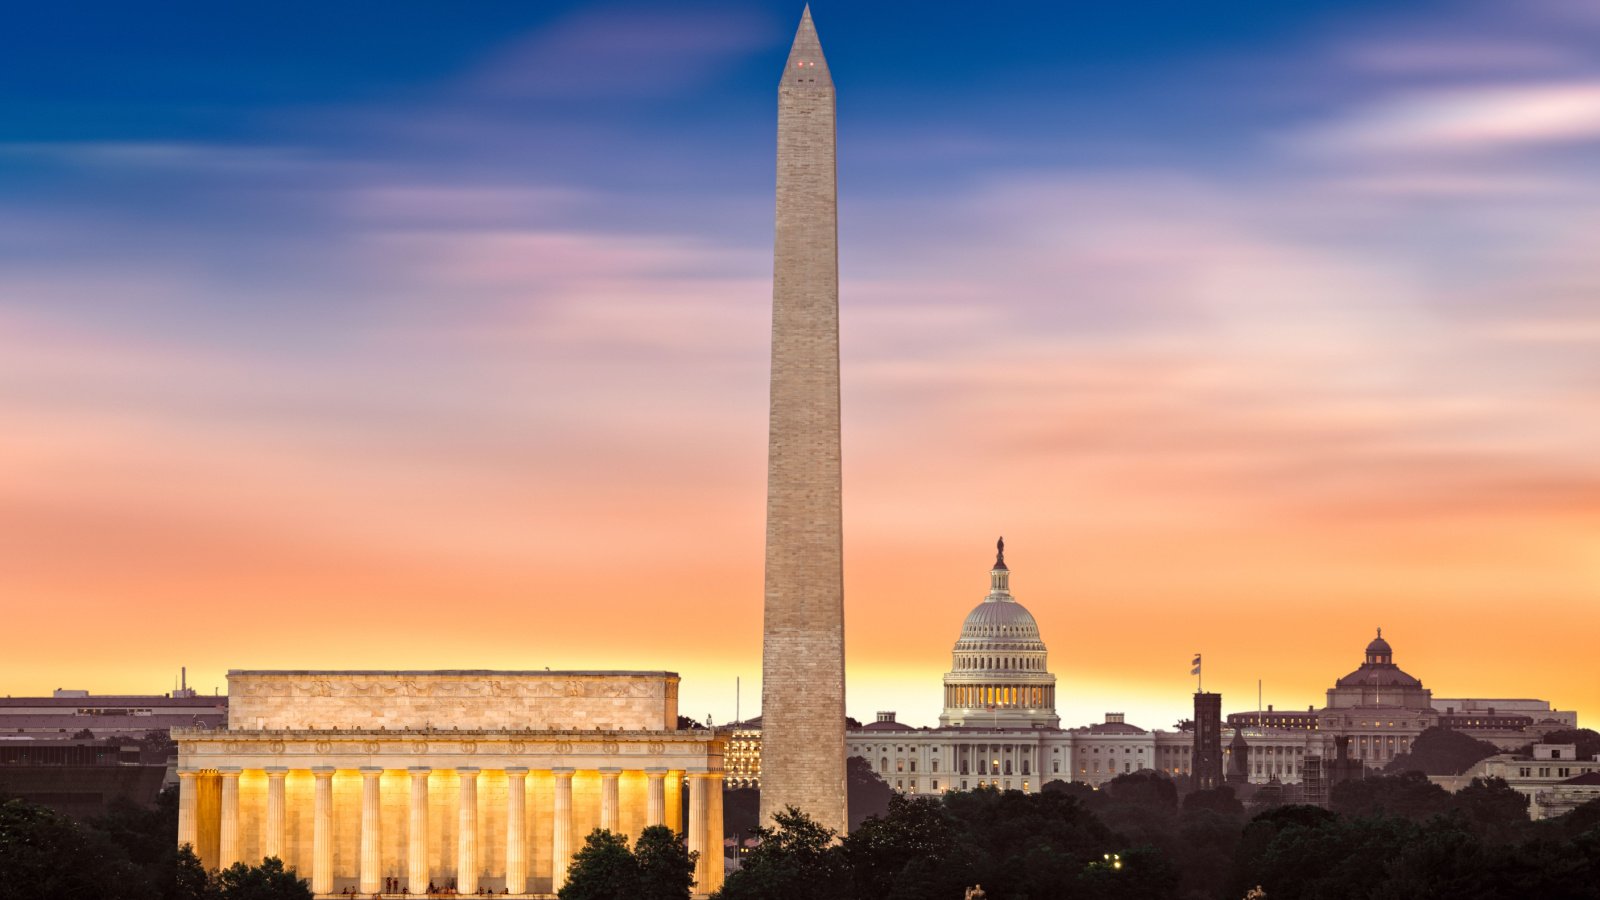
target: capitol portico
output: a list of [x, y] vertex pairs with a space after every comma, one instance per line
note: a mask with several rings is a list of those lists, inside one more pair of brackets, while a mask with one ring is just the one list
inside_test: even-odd
[[698, 854], [695, 896], [707, 895], [722, 884], [722, 734], [676, 728], [678, 676], [666, 672], [329, 671], [230, 671], [227, 729], [173, 729], [179, 748], [180, 805], [179, 844], [191, 844], [209, 869], [276, 856], [308, 878], [318, 897], [345, 891], [422, 894], [431, 886], [469, 895], [483, 888], [522, 897], [549, 897], [560, 889], [572, 855], [590, 831], [601, 827], [636, 838], [646, 825], [665, 824], [679, 830], [687, 806], [686, 844]]

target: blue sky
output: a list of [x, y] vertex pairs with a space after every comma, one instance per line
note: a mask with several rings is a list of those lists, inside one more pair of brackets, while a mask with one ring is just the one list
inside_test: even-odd
[[[1287, 707], [1313, 701], [1382, 624], [1442, 693], [1548, 695], [1552, 662], [1579, 651], [1581, 629], [1551, 638], [1548, 621], [1592, 620], [1600, 488], [1600, 278], [1600, 11], [1587, 0], [1276, 3], [816, 4], [814, 14], [839, 90], [847, 519], [853, 715], [899, 705], [903, 720], [927, 721], [958, 620], [983, 591], [987, 549], [1005, 531], [1020, 595], [1060, 644], [1069, 722], [1120, 706], [1157, 724], [1181, 707], [1188, 654], [1203, 647], [1225, 693], [1249, 697], [1263, 674]], [[381, 651], [344, 645], [339, 625], [375, 629], [385, 646], [418, 639], [417, 622], [387, 612], [460, 607], [542, 626], [531, 633], [423, 616], [431, 664], [651, 665], [683, 669], [691, 702], [730, 713], [733, 676], [756, 677], [776, 81], [800, 11], [793, 4], [31, 4], [9, 11], [0, 54], [0, 562], [29, 611], [13, 623], [25, 635], [76, 612], [86, 646], [121, 646], [124, 610], [160, 603], [183, 625], [102, 673], [122, 689], [162, 682], [180, 652], [201, 676], [234, 666], [387, 665]], [[1487, 669], [1456, 652], [1472, 618], [1532, 603], [1550, 617], [1505, 625], [1516, 651]], [[1317, 655], [1251, 638], [1261, 622], [1300, 627], [1299, 609], [1335, 610]], [[266, 604], [283, 613], [254, 646], [211, 646], [204, 636]], [[60, 681], [43, 637], [0, 674], [41, 691]], [[573, 595], [617, 605], [644, 625], [598, 641]], [[1131, 608], [1163, 623], [1137, 647], [1088, 639], [1122, 627]], [[720, 624], [719, 651], [688, 660], [678, 653], [706, 614]], [[331, 618], [325, 637], [300, 631], [304, 616]], [[1600, 705], [1592, 685], [1566, 705]]]

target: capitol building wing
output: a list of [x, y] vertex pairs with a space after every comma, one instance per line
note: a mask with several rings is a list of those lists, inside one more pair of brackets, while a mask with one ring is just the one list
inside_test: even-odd
[[595, 827], [635, 837], [648, 825], [667, 824], [685, 833], [689, 849], [698, 852], [696, 896], [704, 896], [721, 885], [723, 734], [700, 730], [676, 730], [678, 676], [667, 672], [331, 671], [231, 671], [229, 677], [230, 708], [227, 729], [173, 729], [179, 748], [180, 807], [179, 844], [191, 844], [209, 869], [276, 856], [310, 880], [314, 894], [425, 893], [430, 886], [469, 895], [483, 888], [525, 897], [548, 897], [561, 888], [571, 856]]

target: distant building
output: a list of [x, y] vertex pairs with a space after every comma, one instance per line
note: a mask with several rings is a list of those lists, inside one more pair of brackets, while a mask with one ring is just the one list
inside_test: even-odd
[[729, 738], [724, 753], [725, 785], [729, 788], [756, 788], [760, 787], [761, 763], [761, 720], [759, 716], [749, 720], [734, 723], [728, 727]]
[[[897, 721], [894, 711], [880, 711], [873, 723], [846, 731], [847, 754], [861, 757], [894, 790], [914, 795], [989, 787], [1036, 792], [1051, 780], [1078, 781], [1097, 787], [1120, 775], [1149, 769], [1202, 788], [1208, 783], [1257, 787], [1275, 784], [1286, 802], [1325, 803], [1332, 786], [1366, 773], [1409, 751], [1418, 733], [1436, 723], [1459, 728], [1483, 739], [1526, 745], [1558, 727], [1576, 727], [1576, 713], [1555, 710], [1544, 700], [1439, 700], [1417, 679], [1396, 666], [1392, 647], [1379, 633], [1366, 647], [1362, 664], [1329, 688], [1325, 707], [1291, 711], [1263, 710], [1231, 713], [1221, 722], [1221, 695], [1196, 693], [1194, 731], [1146, 730], [1113, 711], [1092, 725], [1061, 728], [1055, 705], [1057, 684], [1036, 619], [1010, 592], [1010, 571], [1001, 553], [989, 573], [989, 593], [965, 618], [952, 652], [952, 666], [943, 679], [943, 707], [938, 728], [918, 728]], [[727, 759], [729, 785], [760, 786], [760, 719], [735, 724]], [[1206, 745], [1215, 747], [1215, 760], [1203, 759]]]
[[1554, 709], [1549, 701], [1534, 699], [1452, 698], [1448, 699], [1434, 698], [1433, 707], [1439, 714], [1438, 726], [1468, 734], [1474, 738], [1495, 744], [1505, 750], [1520, 749], [1552, 733], [1577, 728], [1577, 715], [1575, 711]]
[[1549, 818], [1563, 815], [1588, 802], [1600, 799], [1600, 772], [1591, 771], [1573, 777], [1542, 790], [1536, 791], [1529, 812], [1540, 818]]
[[1528, 699], [1437, 699], [1419, 680], [1395, 665], [1393, 649], [1380, 631], [1366, 647], [1363, 663], [1354, 671], [1338, 679], [1327, 692], [1325, 707], [1294, 711], [1261, 710], [1231, 713], [1226, 718], [1231, 729], [1255, 732], [1303, 731], [1319, 735], [1319, 759], [1325, 762], [1332, 758], [1333, 737], [1349, 737], [1349, 758], [1369, 767], [1380, 768], [1409, 751], [1418, 734], [1430, 727], [1442, 727], [1463, 732], [1506, 749], [1523, 747], [1555, 731], [1577, 727], [1577, 713], [1553, 709], [1549, 701]]
[[1194, 722], [1192, 758], [1193, 787], [1199, 790], [1211, 790], [1221, 786], [1223, 782], [1221, 731], [1221, 694], [1206, 692], [1197, 692], [1194, 696]]
[[28, 739], [0, 742], [0, 793], [48, 807], [69, 816], [85, 818], [104, 814], [112, 802], [121, 798], [142, 806], [153, 805], [161, 788], [167, 768], [165, 762], [142, 763], [138, 745], [118, 746], [95, 740]]
[[112, 737], [141, 738], [151, 731], [167, 732], [173, 727], [196, 728], [220, 728], [226, 724], [228, 703], [227, 696], [198, 696], [186, 689], [158, 695], [96, 695], [84, 690], [57, 689], [50, 697], [0, 697], [0, 740], [22, 738], [65, 739], [87, 730], [97, 739]]
[[1560, 815], [1589, 800], [1600, 798], [1600, 758], [1579, 760], [1574, 744], [1535, 744], [1529, 754], [1505, 753], [1482, 759], [1463, 774], [1455, 776], [1430, 776], [1430, 780], [1452, 791], [1465, 787], [1475, 778], [1502, 778], [1513, 789], [1530, 798], [1530, 817], [1538, 819]]
[[1318, 715], [1313, 707], [1304, 712], [1295, 712], [1275, 711], [1272, 705], [1268, 705], [1267, 710], [1231, 713], [1226, 717], [1229, 728], [1250, 729], [1318, 730]]
[[[879, 712], [875, 722], [847, 733], [847, 753], [864, 758], [892, 789], [912, 795], [987, 787], [1038, 792], [1048, 780], [1078, 781], [1099, 786], [1122, 774], [1151, 769], [1181, 780], [1193, 775], [1198, 731], [1151, 731], [1128, 722], [1122, 712], [1107, 712], [1102, 722], [1063, 730], [1055, 707], [1057, 679], [1048, 669], [1048, 652], [1035, 619], [1009, 591], [1010, 571], [1001, 553], [989, 573], [989, 593], [965, 619], [953, 649], [951, 670], [943, 677], [944, 705], [939, 728], [916, 728], [897, 721], [894, 712]], [[1308, 733], [1276, 730], [1251, 737], [1251, 782], [1298, 781], [1301, 760], [1316, 738]], [[1232, 752], [1221, 744], [1220, 696], [1215, 703], [1218, 779]]]

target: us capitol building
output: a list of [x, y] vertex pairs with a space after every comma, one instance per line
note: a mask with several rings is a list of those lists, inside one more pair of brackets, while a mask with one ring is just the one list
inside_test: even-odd
[[[1035, 618], [1013, 595], [1001, 540], [984, 599], [966, 616], [953, 649], [951, 669], [943, 676], [943, 709], [936, 728], [916, 728], [897, 721], [894, 712], [879, 712], [874, 722], [847, 732], [847, 753], [863, 758], [897, 792], [924, 794], [988, 787], [1036, 792], [1049, 780], [1078, 781], [1097, 787], [1122, 774], [1151, 769], [1175, 778], [1195, 776], [1196, 733], [1145, 729], [1112, 712], [1091, 725], [1063, 728], [1056, 710], [1057, 679], [1049, 668], [1048, 651]], [[1221, 774], [1229, 784], [1279, 784], [1311, 801], [1324, 774], [1343, 756], [1353, 768], [1379, 767], [1409, 750], [1412, 740], [1427, 727], [1442, 725], [1509, 749], [1535, 741], [1550, 731], [1576, 727], [1576, 714], [1531, 699], [1440, 699], [1395, 664], [1393, 648], [1380, 634], [1366, 646], [1361, 664], [1328, 690], [1325, 706], [1297, 712], [1268, 709], [1230, 714], [1220, 728]], [[758, 720], [733, 726], [725, 763], [729, 786], [760, 786], [760, 732]]]

